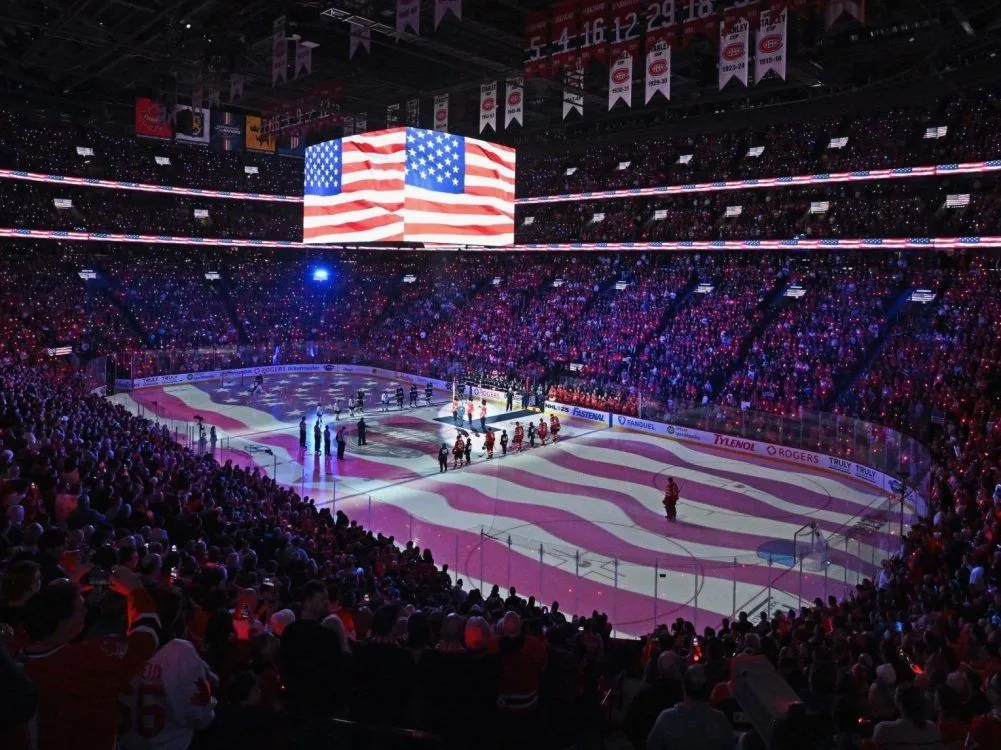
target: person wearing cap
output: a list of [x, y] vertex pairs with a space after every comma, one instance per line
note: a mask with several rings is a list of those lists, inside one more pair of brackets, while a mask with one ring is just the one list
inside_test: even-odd
[[498, 682], [498, 708], [505, 716], [521, 718], [534, 717], [539, 705], [539, 690], [542, 674], [547, 662], [547, 643], [540, 638], [526, 633], [522, 619], [516, 612], [508, 611], [500, 622], [499, 634], [492, 639], [488, 651], [500, 655], [500, 674]]

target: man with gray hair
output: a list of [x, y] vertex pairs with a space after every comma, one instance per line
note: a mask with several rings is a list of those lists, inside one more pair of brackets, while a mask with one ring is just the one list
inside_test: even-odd
[[662, 712], [655, 723], [646, 740], [646, 750], [667, 750], [675, 748], [686, 750], [733, 750], [735, 743], [734, 732], [726, 716], [709, 705], [710, 690], [703, 665], [693, 665], [686, 670], [683, 678], [684, 702]]

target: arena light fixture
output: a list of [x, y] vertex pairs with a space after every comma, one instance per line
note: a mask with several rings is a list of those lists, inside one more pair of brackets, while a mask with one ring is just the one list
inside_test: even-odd
[[71, 199], [63, 198], [56, 198], [52, 200], [55, 207], [60, 210], [66, 210], [72, 208], [73, 204]]
[[417, 276], [413, 274], [407, 274], [402, 278], [403, 283], [411, 284], [417, 281]]
[[714, 290], [714, 286], [708, 282], [700, 282], [695, 289], [695, 293], [700, 294], [709, 294]]
[[259, 174], [259, 168], [256, 166], [244, 165], [244, 170], [247, 175], [255, 175]]
[[160, 166], [168, 166], [171, 164], [171, 160], [167, 157], [161, 156], [155, 156], [154, 159], [156, 164]]
[[576, 167], [568, 167], [566, 170], [566, 176], [571, 176], [575, 174], [578, 168]]
[[845, 147], [848, 143], [848, 137], [839, 137], [830, 139], [828, 146], [829, 149], [840, 149]]
[[328, 282], [330, 274], [328, 269], [320, 267], [313, 269], [312, 274], [312, 280], [315, 282]]
[[97, 278], [97, 273], [92, 269], [87, 268], [83, 268], [78, 271], [78, 275], [80, 279], [85, 281], [94, 280]]
[[937, 126], [935, 127], [930, 127], [926, 128], [923, 138], [926, 139], [939, 139], [945, 137], [948, 132], [948, 126]]
[[91, 157], [95, 156], [94, 148], [83, 146], [76, 146], [76, 152], [79, 156], [84, 157]]

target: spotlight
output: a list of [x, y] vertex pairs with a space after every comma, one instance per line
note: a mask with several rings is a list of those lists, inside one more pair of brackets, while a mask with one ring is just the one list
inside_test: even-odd
[[324, 268], [315, 268], [312, 273], [312, 277], [313, 281], [318, 282], [325, 282], [329, 280], [329, 270]]

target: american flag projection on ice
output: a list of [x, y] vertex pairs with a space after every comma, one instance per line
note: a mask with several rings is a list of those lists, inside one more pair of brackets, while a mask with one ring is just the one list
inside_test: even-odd
[[397, 128], [325, 142], [306, 149], [303, 234], [305, 243], [382, 243], [401, 242], [503, 246], [514, 244], [515, 150], [475, 139], [414, 128]]

